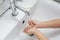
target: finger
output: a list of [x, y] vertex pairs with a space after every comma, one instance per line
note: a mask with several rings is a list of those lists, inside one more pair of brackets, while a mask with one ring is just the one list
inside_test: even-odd
[[32, 20], [31, 20], [27, 23], [30, 25], [32, 25]]
[[28, 33], [28, 29], [29, 30], [33, 27], [29, 26], [27, 26], [24, 30], [25, 33]]
[[27, 30], [29, 29], [29, 26], [28, 26], [24, 29]]
[[27, 33], [27, 29], [24, 29], [24, 32]]
[[24, 30], [25, 33], [28, 33], [28, 30]]
[[29, 26], [25, 27], [24, 31], [25, 33], [27, 29], [28, 31], [28, 27]]
[[29, 23], [29, 25], [35, 25], [36, 23], [36, 21], [35, 20], [31, 20], [27, 23]]
[[33, 21], [31, 19], [28, 23], [31, 27], [35, 26], [33, 25]]
[[24, 31], [25, 29], [25, 31], [31, 29], [31, 26], [26, 26], [28, 27], [25, 27]]
[[34, 23], [33, 25], [34, 22], [31, 20], [27, 23], [32, 27], [34, 27]]
[[32, 28], [31, 26], [28, 26], [27, 29], [28, 30]]

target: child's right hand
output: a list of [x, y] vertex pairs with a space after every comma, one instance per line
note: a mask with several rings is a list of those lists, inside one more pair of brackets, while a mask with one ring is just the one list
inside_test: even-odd
[[32, 27], [38, 28], [40, 26], [40, 22], [33, 20], [31, 20], [27, 23]]

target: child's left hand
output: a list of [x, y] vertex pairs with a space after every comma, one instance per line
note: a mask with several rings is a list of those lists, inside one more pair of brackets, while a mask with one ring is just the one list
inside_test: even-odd
[[33, 34], [38, 30], [36, 28], [32, 28], [31, 26], [27, 26], [24, 30], [25, 33], [29, 34]]

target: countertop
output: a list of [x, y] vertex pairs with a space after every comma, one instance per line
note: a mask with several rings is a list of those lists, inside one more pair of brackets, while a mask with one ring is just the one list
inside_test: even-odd
[[[16, 26], [21, 19], [25, 16], [25, 13], [24, 13], [20, 11], [20, 15], [15, 17], [14, 17], [11, 15], [12, 13], [11, 9], [9, 10], [5, 13], [3, 13], [5, 14], [0, 17], [0, 40], [4, 40], [8, 35]], [[22, 13], [22, 14], [21, 15], [21, 13]], [[16, 19], [17, 19], [17, 20], [16, 21]]]

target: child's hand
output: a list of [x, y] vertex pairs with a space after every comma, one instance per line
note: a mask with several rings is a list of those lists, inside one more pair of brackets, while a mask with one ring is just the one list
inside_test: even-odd
[[31, 20], [27, 23], [32, 27], [38, 28], [40, 26], [40, 22], [33, 20]]
[[29, 26], [25, 28], [24, 31], [25, 33], [30, 34], [34, 34], [37, 30], [35, 27], [31, 28], [33, 27]]
[[40, 22], [32, 20], [31, 20], [28, 22], [29, 26], [24, 29], [24, 33], [25, 32], [29, 34], [33, 34], [38, 30], [36, 29], [40, 26]]

